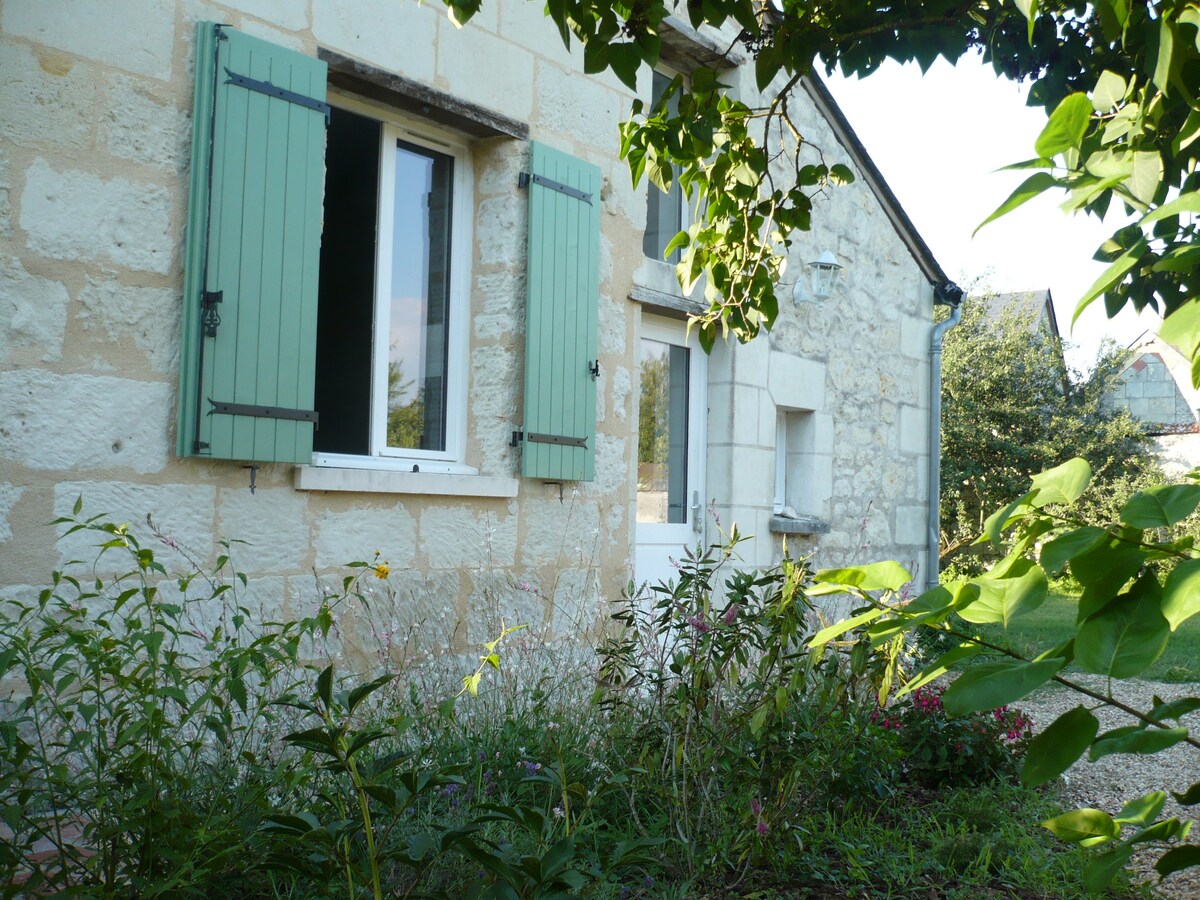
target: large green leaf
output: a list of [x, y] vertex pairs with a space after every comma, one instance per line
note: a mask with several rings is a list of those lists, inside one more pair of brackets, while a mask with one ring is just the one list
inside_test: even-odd
[[1139, 221], [1139, 225], [1144, 226], [1175, 215], [1200, 213], [1200, 191], [1188, 191], [1181, 194], [1173, 200], [1160, 206], [1146, 215]]
[[1111, 816], [1101, 810], [1090, 808], [1084, 808], [1064, 813], [1041, 824], [1061, 839], [1076, 842], [1092, 841], [1097, 838], [1104, 840], [1116, 838], [1120, 833], [1120, 827]]
[[1158, 51], [1152, 81], [1165, 95], [1170, 89], [1171, 73], [1177, 62], [1174, 56], [1174, 26], [1167, 15], [1159, 15], [1159, 30]]
[[1143, 755], [1154, 754], [1175, 745], [1188, 737], [1188, 729], [1181, 727], [1167, 729], [1161, 728], [1149, 728], [1145, 726], [1128, 726], [1112, 730], [1099, 736], [1092, 745], [1089, 758], [1093, 761], [1108, 755], [1125, 753]]
[[[1200, 347], [1200, 300], [1192, 299], [1184, 303], [1166, 317], [1159, 329], [1159, 337], [1173, 346], [1189, 359], [1195, 358]], [[1193, 387], [1200, 387], [1200, 381], [1193, 373]]]
[[1159, 152], [1139, 151], [1132, 154], [1132, 169], [1130, 177], [1126, 180], [1124, 186], [1130, 195], [1145, 206], [1149, 206], [1162, 182], [1163, 170], [1163, 162]]
[[948, 651], [908, 681], [902, 689], [896, 693], [896, 699], [900, 698], [914, 691], [945, 674], [952, 667], [960, 662], [978, 655], [984, 649], [977, 643], [965, 642]]
[[1048, 574], [1058, 574], [1066, 563], [1076, 556], [1098, 546], [1109, 535], [1106, 530], [1093, 526], [1084, 526], [1056, 537], [1044, 545], [1041, 552], [1040, 561], [1043, 568]]
[[1116, 598], [1099, 612], [1086, 619], [1078, 628], [1075, 640], [1075, 661], [1084, 671], [1116, 678], [1131, 678], [1143, 672], [1161, 656], [1170, 635], [1170, 626], [1161, 611], [1161, 592], [1154, 576], [1147, 575], [1136, 582], [1129, 592]]
[[1179, 719], [1200, 709], [1200, 697], [1183, 697], [1166, 703], [1159, 697], [1155, 695], [1153, 705], [1147, 713], [1148, 717], [1154, 721], [1159, 722], [1169, 719]]
[[867, 591], [874, 590], [885, 590], [898, 591], [912, 579], [912, 575], [898, 563], [891, 561], [887, 561], [853, 567], [821, 570], [814, 574], [813, 579], [818, 582], [848, 585]]
[[1161, 611], [1169, 623], [1171, 631], [1175, 631], [1182, 623], [1200, 611], [1200, 559], [1190, 559], [1178, 564], [1167, 577], [1162, 592]]
[[957, 609], [957, 614], [965, 620], [976, 624], [1000, 623], [1007, 629], [1014, 619], [1039, 607], [1048, 596], [1048, 582], [1044, 571], [1035, 563], [1023, 557], [1003, 561], [994, 568], [992, 572], [1001, 571], [999, 575], [988, 574], [972, 581], [979, 589], [979, 597], [974, 601]]
[[1049, 504], [1070, 504], [1079, 498], [1085, 491], [1091, 479], [1092, 473], [1091, 468], [1086, 460], [1076, 457], [1058, 466], [1033, 476], [1031, 488], [1036, 493], [1031, 501], [1034, 506], [1040, 508]]
[[1093, 549], [1072, 557], [1070, 564], [1071, 573], [1084, 589], [1080, 597], [1078, 621], [1082, 621], [1108, 604], [1125, 585], [1135, 576], [1145, 563], [1147, 555], [1142, 549], [1115, 541], [1105, 542]]
[[1029, 492], [988, 517], [984, 524], [983, 534], [974, 542], [978, 544], [988, 540], [996, 550], [1000, 550], [1003, 543], [1003, 533], [1007, 526], [1027, 514], [1034, 509], [1031, 500], [1034, 494]]
[[1192, 784], [1185, 792], [1180, 793], [1172, 792], [1172, 796], [1176, 802], [1183, 806], [1188, 806], [1200, 804], [1200, 782]]
[[1127, 844], [1123, 844], [1097, 856], [1090, 861], [1084, 872], [1084, 881], [1087, 888], [1092, 894], [1101, 894], [1108, 888], [1114, 878], [1125, 866], [1133, 852], [1133, 847]]
[[1153, 822], [1162, 810], [1166, 800], [1166, 793], [1162, 791], [1154, 791], [1143, 796], [1127, 802], [1118, 813], [1114, 820], [1120, 824], [1127, 824], [1145, 828]]
[[1190, 484], [1161, 485], [1152, 486], [1137, 493], [1127, 501], [1120, 514], [1123, 522], [1131, 527], [1143, 529], [1165, 527], [1183, 520], [1192, 513], [1200, 502], [1200, 485]]
[[887, 612], [882, 608], [869, 610], [857, 616], [839, 621], [820, 630], [809, 642], [808, 647], [813, 648], [820, 647], [847, 632], [870, 622]]
[[1035, 144], [1035, 151], [1039, 156], [1052, 157], [1069, 149], [1079, 148], [1089, 125], [1093, 110], [1092, 102], [1085, 92], [1076, 92], [1063, 99], [1053, 112]]
[[1178, 871], [1200, 865], [1200, 845], [1192, 845], [1188, 844], [1171, 848], [1159, 858], [1155, 865], [1155, 869], [1163, 878]]
[[1085, 752], [1099, 730], [1099, 722], [1090, 711], [1080, 705], [1059, 717], [1048, 727], [1034, 738], [1028, 748], [1020, 777], [1023, 785], [1032, 787], [1047, 783], [1062, 774]]
[[1059, 179], [1047, 172], [1041, 171], [1032, 175], [1019, 185], [1003, 203], [975, 228], [973, 235], [978, 233], [984, 226], [1017, 208], [1048, 190], [1059, 185]]
[[1114, 72], [1105, 70], [1100, 76], [1092, 93], [1093, 109], [1100, 113], [1107, 113], [1123, 101], [1126, 93], [1127, 84], [1124, 78]]
[[1072, 319], [1072, 325], [1094, 300], [1124, 280], [1126, 276], [1138, 263], [1142, 257], [1149, 249], [1149, 243], [1143, 238], [1137, 241], [1114, 261], [1108, 267], [1078, 301]]
[[1064, 666], [1066, 660], [1055, 658], [1033, 662], [1005, 658], [979, 664], [960, 675], [945, 692], [943, 699], [945, 710], [951, 715], [962, 715], [972, 712], [992, 710], [1021, 698], [1048, 681]]

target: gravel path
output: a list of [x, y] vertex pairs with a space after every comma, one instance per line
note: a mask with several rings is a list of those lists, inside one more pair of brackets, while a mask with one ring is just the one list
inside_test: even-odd
[[[1169, 795], [1170, 791], [1183, 792], [1194, 782], [1200, 781], [1200, 752], [1184, 743], [1152, 755], [1110, 755], [1092, 763], [1085, 756], [1066, 773], [1065, 798], [1067, 808], [1092, 807], [1114, 814], [1129, 800], [1159, 789], [1169, 792], [1163, 815], [1196, 821], [1200, 807], [1181, 808]], [[1149, 710], [1156, 695], [1166, 701], [1200, 694], [1200, 685], [1128, 680], [1119, 684], [1113, 693], [1118, 699], [1139, 710]], [[1045, 728], [1060, 715], [1089, 699], [1056, 684], [1017, 704], [1032, 716], [1036, 728]], [[1155, 896], [1174, 898], [1200, 898], [1200, 866], [1173, 875], [1155, 888]], [[1162, 852], [1161, 848], [1142, 851], [1134, 855], [1130, 865], [1140, 879], [1153, 884], [1159, 879], [1152, 865]], [[1097, 713], [1102, 731], [1135, 723], [1131, 716], [1116, 710], [1106, 709]], [[1068, 677], [1093, 690], [1104, 693], [1107, 685], [1104, 677], [1075, 673]], [[1183, 719], [1193, 734], [1200, 733], [1200, 715], [1200, 711]], [[1193, 824], [1189, 842], [1200, 842], [1200, 824]]]

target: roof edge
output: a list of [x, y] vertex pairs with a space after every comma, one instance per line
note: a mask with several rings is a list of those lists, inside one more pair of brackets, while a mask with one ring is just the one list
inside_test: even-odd
[[934, 285], [945, 284], [950, 280], [902, 206], [822, 79], [813, 71], [801, 78], [801, 85], [829, 124], [839, 142], [848, 150], [904, 244], [929, 282]]

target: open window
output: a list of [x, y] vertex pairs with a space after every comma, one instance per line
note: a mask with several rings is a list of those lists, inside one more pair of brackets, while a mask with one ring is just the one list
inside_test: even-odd
[[322, 424], [313, 441], [318, 465], [394, 464], [446, 471], [462, 459], [465, 443], [467, 291], [472, 203], [470, 162], [466, 146], [449, 134], [375, 118], [339, 105], [332, 108], [326, 152], [326, 182], [319, 290], [315, 397]]
[[[182, 456], [422, 473], [476, 474], [466, 463], [470, 265], [474, 208], [470, 148], [464, 135], [521, 133], [515, 122], [498, 132], [486, 112], [453, 102], [429, 88], [337, 58], [339, 92], [347, 79], [368, 90], [326, 101], [327, 63], [209, 22], [197, 25], [197, 68], [184, 292], [184, 319], [177, 451]], [[535, 142], [522, 181], [529, 203], [524, 421], [512, 423], [526, 477], [591, 480], [595, 454], [600, 176], [599, 168]], [[435, 117], [463, 125], [462, 133], [432, 124]]]

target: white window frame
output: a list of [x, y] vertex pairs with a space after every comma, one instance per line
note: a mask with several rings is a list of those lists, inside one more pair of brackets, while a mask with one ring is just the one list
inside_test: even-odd
[[[371, 350], [372, 356], [371, 414], [367, 455], [314, 452], [313, 466], [407, 472], [476, 475], [479, 470], [465, 464], [468, 415], [469, 345], [471, 260], [473, 255], [474, 177], [469, 144], [459, 135], [399, 116], [375, 105], [340, 96], [333, 98], [336, 105], [381, 122], [376, 234], [375, 289]], [[392, 246], [394, 222], [395, 160], [398, 140], [453, 157], [450, 286], [446, 381], [446, 449], [437, 451], [386, 446], [388, 354], [392, 276]]]

